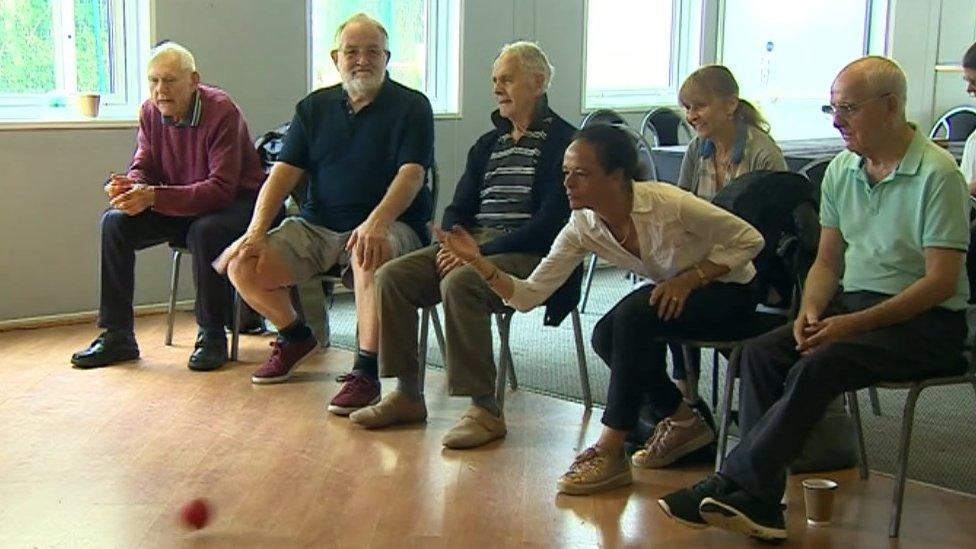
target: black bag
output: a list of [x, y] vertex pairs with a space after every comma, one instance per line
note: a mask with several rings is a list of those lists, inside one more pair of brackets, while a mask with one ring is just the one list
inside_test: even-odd
[[765, 241], [764, 248], [753, 261], [757, 274], [757, 281], [764, 304], [786, 308], [791, 303], [793, 290], [801, 282], [815, 257], [819, 232], [817, 217], [817, 197], [815, 189], [806, 178], [793, 172], [760, 170], [745, 174], [727, 183], [712, 200], [714, 204], [731, 212], [749, 223], [761, 233]]

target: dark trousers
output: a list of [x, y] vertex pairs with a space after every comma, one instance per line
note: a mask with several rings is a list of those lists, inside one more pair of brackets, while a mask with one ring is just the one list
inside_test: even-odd
[[[825, 344], [802, 357], [796, 350], [791, 324], [745, 342], [741, 353], [740, 368], [741, 375], [739, 423], [744, 437], [727, 459], [721, 472], [751, 494], [770, 503], [779, 503], [785, 488], [787, 466], [800, 451], [807, 436], [824, 414], [828, 404], [844, 392], [865, 387], [882, 381], [901, 382], [962, 373], [966, 367], [962, 357], [966, 328], [964, 312], [933, 308], [907, 321]], [[871, 292], [838, 293], [823, 316], [827, 317], [865, 309], [891, 297]]]
[[639, 288], [624, 298], [596, 324], [592, 337], [592, 347], [611, 369], [606, 409], [602, 421], [608, 427], [619, 430], [630, 430], [636, 425], [640, 408], [644, 402], [648, 401], [658, 418], [672, 415], [681, 403], [682, 395], [667, 373], [666, 351], [668, 344], [661, 339], [667, 337], [690, 338], [718, 337], [730, 327], [742, 322], [754, 311], [757, 300], [752, 285], [725, 283], [713, 283], [690, 293], [681, 316], [669, 321], [659, 320], [656, 307], [648, 305], [653, 285]]
[[232, 287], [226, 277], [217, 273], [210, 265], [224, 249], [245, 231], [253, 213], [255, 196], [238, 199], [225, 209], [196, 217], [170, 217], [148, 210], [136, 216], [129, 216], [115, 209], [106, 210], [101, 221], [102, 246], [101, 251], [101, 288], [98, 327], [128, 332], [133, 332], [133, 307], [135, 251], [167, 242], [186, 244], [193, 257], [193, 273], [196, 290], [195, 312], [199, 328], [212, 332], [223, 331], [223, 327], [230, 324]]

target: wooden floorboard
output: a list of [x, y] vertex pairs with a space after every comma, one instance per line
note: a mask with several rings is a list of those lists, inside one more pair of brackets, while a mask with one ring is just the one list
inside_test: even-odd
[[[429, 372], [427, 390], [430, 419], [426, 424], [369, 433], [324, 410], [338, 386], [333, 379], [351, 364], [351, 353], [330, 349], [302, 366], [292, 382], [275, 386], [252, 386], [249, 375], [268, 352], [269, 337], [242, 337], [241, 360], [213, 373], [194, 373], [184, 367], [196, 333], [190, 315], [180, 313], [173, 347], [163, 346], [164, 317], [150, 316], [136, 320], [143, 359], [122, 365], [90, 371], [72, 370], [67, 362], [71, 352], [87, 345], [97, 332], [89, 325], [0, 332], [0, 547], [234, 547], [449, 547], [753, 547], [756, 543], [722, 531], [686, 529], [667, 520], [655, 505], [656, 497], [700, 479], [706, 466], [689, 466], [660, 471], [637, 471], [634, 486], [591, 497], [556, 496], [555, 483], [581, 444], [593, 441], [599, 429], [600, 410], [586, 415], [580, 405], [520, 391], [510, 392], [506, 400], [509, 437], [482, 448], [464, 452], [443, 449], [439, 441], [468, 404], [464, 399], [446, 397], [442, 374]], [[907, 489], [901, 539], [894, 543], [886, 537], [892, 481], [877, 474], [861, 482], [853, 469], [829, 474], [840, 482], [834, 526], [812, 529], [805, 524], [798, 478], [789, 480], [788, 547], [973, 547], [976, 543], [976, 499], [911, 482]], [[175, 520], [180, 505], [196, 496], [210, 498], [217, 513], [209, 527], [197, 532], [185, 532]]]

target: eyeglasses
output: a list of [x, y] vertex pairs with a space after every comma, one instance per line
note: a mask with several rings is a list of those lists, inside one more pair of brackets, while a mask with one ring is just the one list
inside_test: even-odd
[[833, 116], [849, 117], [866, 104], [892, 95], [891, 93], [887, 93], [856, 103], [851, 103], [834, 105], [832, 104], [823, 105], [821, 108], [822, 113], [828, 116], [835, 117]]
[[344, 48], [340, 50], [333, 50], [333, 52], [341, 54], [344, 59], [349, 60], [354, 60], [364, 55], [367, 59], [374, 60], [379, 58], [384, 55], [388, 55], [391, 53], [387, 50], [373, 47], [365, 48], [353, 48]]

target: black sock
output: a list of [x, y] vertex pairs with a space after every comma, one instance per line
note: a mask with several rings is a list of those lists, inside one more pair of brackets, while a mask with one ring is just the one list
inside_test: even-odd
[[356, 357], [353, 367], [353, 371], [359, 372], [374, 380], [379, 380], [377, 354], [367, 351], [359, 350]]
[[312, 336], [312, 333], [310, 329], [301, 319], [298, 319], [288, 326], [279, 330], [279, 334], [286, 342], [293, 343], [303, 341]]

